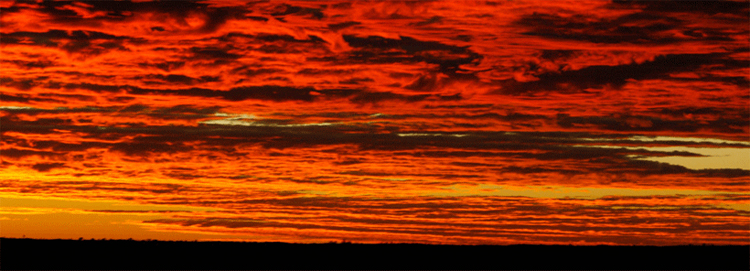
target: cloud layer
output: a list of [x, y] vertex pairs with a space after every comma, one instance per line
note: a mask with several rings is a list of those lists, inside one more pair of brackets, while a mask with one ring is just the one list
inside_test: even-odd
[[[691, 243], [746, 244], [750, 222], [750, 163], [747, 159], [750, 129], [750, 56], [747, 2], [547, 2], [394, 2], [251, 2], [203, 1], [133, 2], [18, 1], [1, 3], [0, 54], [1, 134], [0, 197], [109, 203], [104, 207], [43, 208], [26, 201], [15, 209], [0, 213], [7, 234], [20, 234], [25, 219], [61, 212], [102, 218], [101, 236], [120, 236], [111, 224], [128, 224], [133, 235], [154, 238], [232, 239], [319, 242], [344, 239], [361, 242], [399, 242], [481, 244], [682, 244]], [[154, 205], [211, 209], [207, 211], [165, 212]], [[143, 209], [118, 210], [112, 201], [144, 205]], [[48, 236], [39, 229], [39, 237], [71, 236], [65, 229]]]

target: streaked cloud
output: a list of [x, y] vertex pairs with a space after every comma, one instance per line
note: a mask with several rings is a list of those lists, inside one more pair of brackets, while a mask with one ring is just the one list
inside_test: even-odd
[[[507, 1], [243, 2], [222, 1], [172, 2], [141, 1], [19, 2], [0, 3], [0, 75], [0, 134], [0, 195], [7, 210], [0, 211], [4, 237], [129, 238], [324, 242], [331, 241], [484, 244], [747, 244], [750, 177], [750, 101], [748, 3], [740, 1], [706, 2]], [[59, 230], [52, 232], [38, 225], [46, 219]], [[77, 236], [90, 226], [91, 236]]]

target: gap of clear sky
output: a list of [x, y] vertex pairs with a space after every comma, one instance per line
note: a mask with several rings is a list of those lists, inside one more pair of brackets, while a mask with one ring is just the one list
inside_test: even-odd
[[615, 245], [750, 244], [750, 4], [746, 1], [573, 1], [110, 1], [72, 2], [0, 1], [0, 130], [2, 134], [0, 174], [0, 220], [3, 237], [60, 238], [120, 238], [177, 240], [229, 240], [307, 242], [349, 241], [369, 243], [404, 242], [439, 244], [611, 244]]

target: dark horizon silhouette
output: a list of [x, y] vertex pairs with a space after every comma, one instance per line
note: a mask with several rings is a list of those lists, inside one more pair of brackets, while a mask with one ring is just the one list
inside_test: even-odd
[[501, 246], [483, 245], [370, 244], [361, 244], [344, 241], [337, 243], [298, 244], [275, 242], [241, 242], [125, 240], [50, 240], [0, 238], [0, 269], [28, 269], [494, 269], [657, 269], [661, 270], [698, 269], [747, 270], [750, 266], [750, 246], [724, 245], [656, 246], [626, 246], [516, 245]]
[[[186, 240], [247, 240], [296, 243], [352, 242], [351, 248], [380, 248], [356, 243], [592, 245], [750, 245], [750, 1], [490, 0], [443, 1], [339, 0], [180, 0], [64, 1], [0, 0], [0, 221], [3, 237]], [[408, 256], [423, 248], [452, 248], [448, 246], [396, 245]], [[639, 258], [613, 258], [590, 249], [595, 255], [628, 264]], [[584, 263], [600, 259], [562, 252]], [[69, 244], [100, 244], [82, 240]], [[152, 244], [132, 242], [133, 248]], [[303, 248], [326, 245], [287, 245]], [[59, 241], [23, 241], [54, 244]], [[60, 254], [72, 253], [60, 245]], [[189, 247], [209, 245], [178, 243]]]

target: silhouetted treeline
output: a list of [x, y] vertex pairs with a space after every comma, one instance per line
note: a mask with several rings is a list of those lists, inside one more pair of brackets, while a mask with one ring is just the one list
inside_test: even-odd
[[32, 269], [719, 269], [750, 270], [750, 246], [670, 246], [666, 247], [644, 246], [544, 246], [540, 245], [482, 246], [429, 245], [413, 244], [354, 244], [344, 243], [310, 244], [223, 242], [193, 242], [110, 240], [45, 240], [0, 238], [0, 270]]

